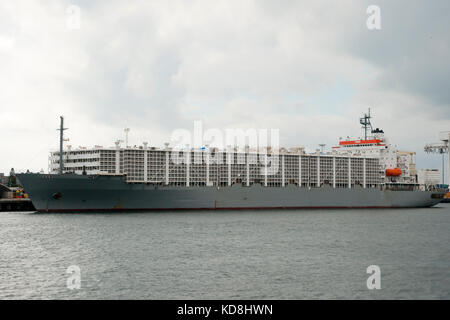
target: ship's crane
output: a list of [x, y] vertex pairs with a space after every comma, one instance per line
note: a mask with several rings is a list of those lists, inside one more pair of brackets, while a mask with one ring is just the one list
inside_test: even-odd
[[442, 184], [444, 184], [444, 166], [445, 168], [444, 160], [444, 156], [447, 152], [448, 158], [448, 175], [449, 173], [448, 181], [449, 185], [450, 183], [450, 152], [449, 147], [450, 135], [450, 131], [443, 131], [445, 132], [440, 132], [439, 135], [440, 142], [436, 143], [430, 143], [424, 146], [424, 152], [429, 153], [442, 154]]

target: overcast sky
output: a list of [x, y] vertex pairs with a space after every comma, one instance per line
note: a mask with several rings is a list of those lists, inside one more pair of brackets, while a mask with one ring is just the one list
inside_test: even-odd
[[[303, 146], [312, 151], [325, 142], [328, 148], [338, 143], [339, 137], [362, 136], [358, 118], [371, 106], [374, 127], [383, 128], [391, 141], [401, 149], [417, 152], [417, 167], [441, 168], [441, 157], [422, 153], [424, 143], [438, 141], [438, 131], [450, 130], [450, 1], [275, 1], [271, 0], [143, 1], [33, 1], [2, 1], [0, 7], [0, 172], [7, 172], [12, 168], [48, 171], [48, 151], [58, 147], [59, 114], [66, 117], [67, 135], [73, 147], [98, 145], [112, 146], [118, 138], [124, 139], [123, 128], [130, 127], [130, 145], [149, 141], [151, 145], [162, 146], [176, 128], [193, 129], [193, 120], [202, 120], [205, 128], [279, 128], [281, 146]], [[365, 11], [370, 4], [381, 8], [381, 30], [368, 30], [366, 23], [369, 16]], [[73, 23], [72, 4], [80, 8], [80, 29]]]

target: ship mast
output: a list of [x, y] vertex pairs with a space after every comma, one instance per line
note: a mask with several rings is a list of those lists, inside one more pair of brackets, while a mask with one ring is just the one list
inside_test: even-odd
[[363, 129], [364, 129], [365, 136], [365, 140], [367, 140], [367, 132], [369, 129], [369, 127], [371, 131], [373, 130], [372, 127], [370, 120], [371, 118], [370, 111], [370, 107], [369, 110], [367, 114], [364, 114], [364, 117], [360, 118], [360, 124], [361, 124]]
[[63, 164], [63, 146], [64, 136], [63, 131], [68, 129], [69, 128], [64, 128], [64, 117], [62, 116], [60, 116], [60, 128], [58, 129], [56, 129], [60, 131], [60, 141], [59, 164], [59, 174], [62, 174], [64, 165]]

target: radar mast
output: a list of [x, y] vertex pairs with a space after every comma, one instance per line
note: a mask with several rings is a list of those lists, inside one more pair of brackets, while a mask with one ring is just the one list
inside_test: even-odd
[[362, 118], [360, 118], [360, 125], [361, 123], [363, 130], [364, 128], [364, 139], [367, 140], [368, 135], [368, 131], [369, 129], [371, 133], [373, 131], [372, 126], [370, 121], [371, 117], [370, 112], [370, 107], [367, 114], [366, 112]]

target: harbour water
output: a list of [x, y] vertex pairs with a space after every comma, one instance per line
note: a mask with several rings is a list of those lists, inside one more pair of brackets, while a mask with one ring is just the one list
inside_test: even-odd
[[[450, 299], [450, 204], [441, 204], [436, 207], [423, 209], [229, 211], [72, 214], [53, 214], [10, 212], [0, 212], [0, 299]], [[381, 289], [368, 290], [366, 282], [368, 277], [367, 268], [370, 264], [379, 266], [381, 273]], [[80, 289], [68, 289], [66, 280], [72, 275], [66, 272], [69, 266], [79, 266], [81, 280]]]

